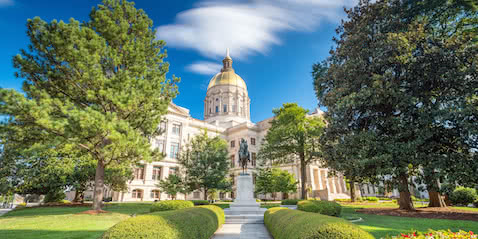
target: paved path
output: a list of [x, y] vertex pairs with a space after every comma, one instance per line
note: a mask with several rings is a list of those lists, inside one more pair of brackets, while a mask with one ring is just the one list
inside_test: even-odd
[[224, 224], [220, 230], [216, 232], [212, 239], [272, 239], [267, 229], [264, 224]]
[[13, 210], [11, 209], [0, 209], [0, 216], [1, 216], [9, 211]]

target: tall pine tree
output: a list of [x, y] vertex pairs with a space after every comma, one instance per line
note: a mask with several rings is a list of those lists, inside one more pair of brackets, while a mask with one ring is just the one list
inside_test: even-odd
[[[104, 0], [102, 4], [92, 9], [89, 20], [83, 24], [71, 18], [68, 23], [54, 20], [48, 23], [36, 17], [27, 21], [27, 34], [30, 39], [28, 50], [23, 50], [13, 59], [14, 65], [18, 70], [17, 77], [25, 79], [22, 93], [13, 90], [1, 89], [1, 113], [9, 116], [9, 120], [3, 123], [3, 127], [33, 130], [32, 135], [42, 135], [41, 147], [51, 149], [74, 148], [87, 155], [96, 162], [93, 210], [100, 210], [103, 197], [105, 174], [105, 168], [114, 167], [129, 167], [142, 160], [148, 161], [154, 158], [160, 158], [156, 151], [151, 150], [150, 138], [158, 134], [158, 126], [162, 116], [166, 113], [168, 105], [177, 93], [176, 83], [180, 79], [167, 80], [166, 76], [169, 66], [164, 60], [166, 54], [162, 49], [166, 43], [156, 39], [152, 21], [143, 10], [136, 9], [133, 3], [122, 0]], [[24, 144], [24, 149], [32, 146]]]

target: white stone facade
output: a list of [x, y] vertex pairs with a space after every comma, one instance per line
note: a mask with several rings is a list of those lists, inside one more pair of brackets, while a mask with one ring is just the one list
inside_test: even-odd
[[[108, 193], [114, 201], [143, 201], [166, 200], [171, 198], [157, 187], [159, 180], [163, 179], [180, 167], [176, 159], [177, 152], [193, 137], [201, 132], [201, 130], [206, 129], [210, 137], [218, 135], [228, 142], [231, 166], [230, 175], [234, 177], [238, 175], [241, 170], [239, 166], [237, 152], [239, 148], [240, 139], [247, 140], [252, 161], [248, 165], [248, 172], [254, 172], [256, 167], [256, 158], [262, 141], [269, 127], [271, 118], [255, 123], [250, 122], [250, 100], [245, 82], [235, 73], [232, 67], [232, 60], [228, 53], [223, 62], [224, 66], [222, 70], [211, 79], [204, 102], [204, 120], [199, 120], [191, 117], [188, 109], [176, 105], [171, 103], [168, 109], [168, 114], [164, 117], [164, 121], [159, 127], [165, 130], [162, 135], [153, 140], [152, 144], [167, 155], [162, 161], [143, 164], [141, 168], [135, 169], [135, 179], [128, 183], [128, 191]], [[330, 200], [336, 198], [346, 198], [349, 194], [342, 177], [327, 178], [327, 169], [314, 164], [307, 167], [308, 184], [311, 189], [310, 196]], [[301, 174], [297, 163], [282, 165], [281, 168], [290, 172], [299, 180]], [[188, 195], [178, 195], [177, 199], [203, 199], [203, 192], [194, 192]], [[276, 195], [276, 199], [289, 198], [299, 198], [299, 189], [294, 195]], [[234, 199], [234, 193], [220, 194], [221, 199]], [[259, 198], [271, 198], [271, 195], [255, 195]], [[311, 115], [319, 115], [322, 111], [318, 110]]]

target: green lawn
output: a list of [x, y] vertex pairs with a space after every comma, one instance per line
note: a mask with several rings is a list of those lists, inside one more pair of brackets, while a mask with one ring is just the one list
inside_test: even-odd
[[111, 213], [92, 215], [76, 214], [89, 209], [88, 207], [56, 207], [28, 208], [12, 211], [0, 217], [0, 238], [14, 238], [23, 239], [40, 238], [44, 239], [71, 238], [88, 238], [95, 239], [102, 235], [103, 232], [120, 221], [128, 218], [133, 214], [140, 214], [149, 212], [150, 203], [125, 203], [121, 204], [108, 204], [104, 209]]
[[[429, 229], [458, 231], [460, 229], [465, 230], [478, 231], [478, 222], [474, 221], [455, 220], [433, 219], [414, 218], [406, 217], [383, 216], [364, 214], [355, 212], [356, 209], [369, 207], [378, 207], [384, 205], [343, 205], [342, 217], [346, 218], [351, 217], [355, 218], [360, 216], [363, 220], [363, 221], [355, 223], [365, 230], [373, 234], [377, 239], [389, 235], [397, 235], [404, 232], [409, 232], [410, 230], [427, 231]], [[393, 205], [385, 205], [389, 207]]]

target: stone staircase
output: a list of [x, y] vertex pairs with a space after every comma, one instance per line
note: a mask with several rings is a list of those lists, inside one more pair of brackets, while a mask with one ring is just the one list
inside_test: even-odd
[[260, 204], [255, 202], [249, 202], [245, 203], [232, 203], [229, 208], [224, 210], [226, 218], [226, 224], [264, 224], [264, 212], [267, 210], [264, 208], [260, 208]]

